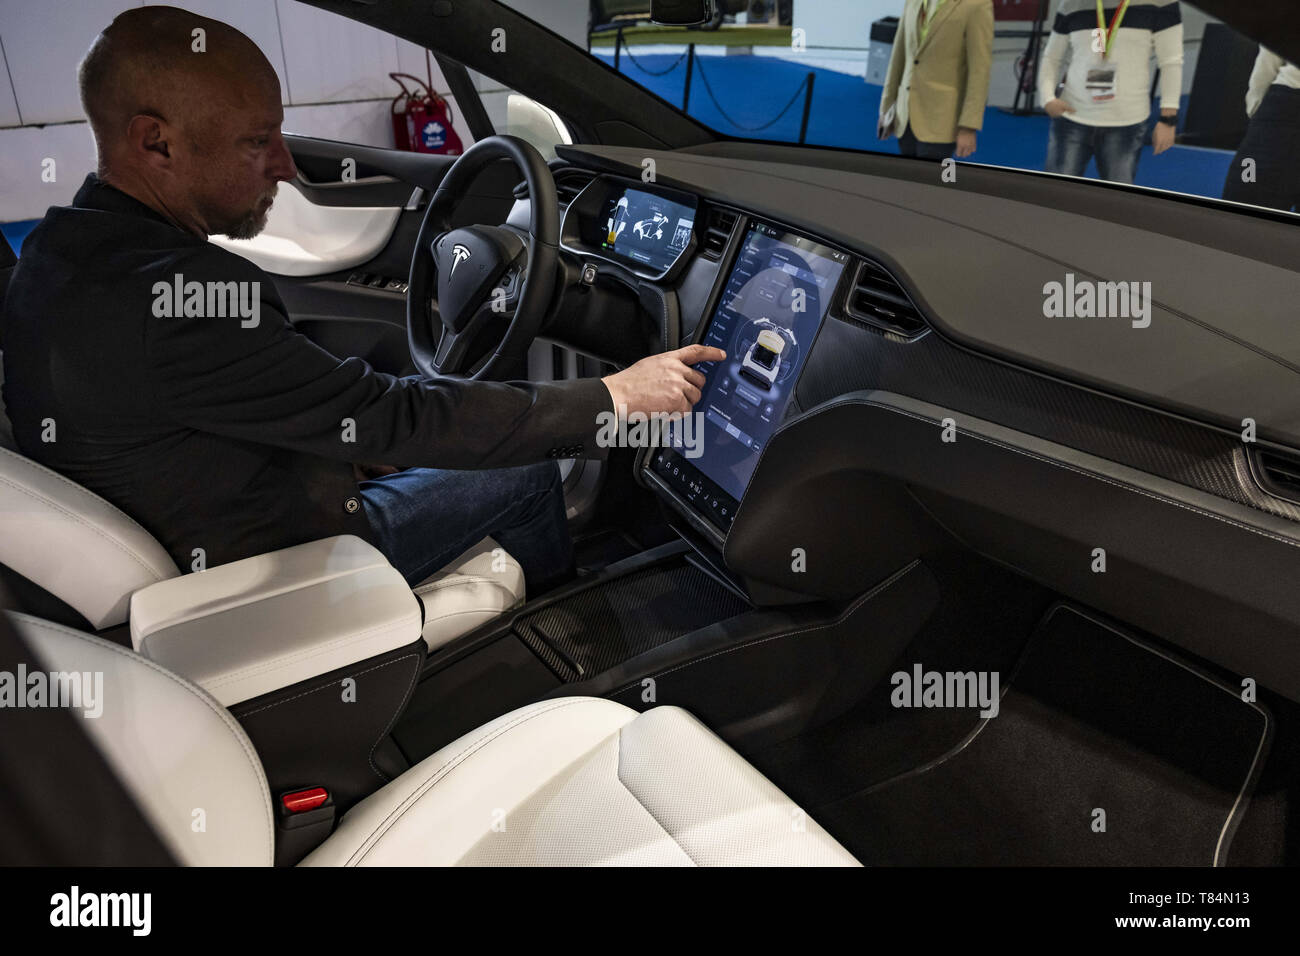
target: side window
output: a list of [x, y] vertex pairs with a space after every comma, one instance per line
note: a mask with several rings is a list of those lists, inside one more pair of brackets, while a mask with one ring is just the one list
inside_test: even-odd
[[572, 143], [572, 137], [562, 118], [550, 108], [477, 71], [469, 70], [470, 74], [495, 133], [516, 136], [530, 143], [548, 160], [555, 158], [555, 145]]

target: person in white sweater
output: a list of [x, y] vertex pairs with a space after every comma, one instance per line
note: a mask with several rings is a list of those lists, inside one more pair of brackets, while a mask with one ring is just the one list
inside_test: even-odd
[[[1160, 115], [1150, 137], [1156, 156], [1174, 144], [1182, 81], [1183, 27], [1177, 0], [1111, 0], [1104, 7], [1100, 0], [1062, 0], [1041, 59], [1037, 79], [1039, 97], [1051, 119], [1045, 171], [1082, 176], [1090, 159], [1095, 158], [1101, 178], [1116, 182], [1133, 183], [1150, 118], [1151, 62], [1153, 55], [1160, 68]], [[1057, 90], [1068, 55], [1068, 66], [1059, 96]]]
[[1300, 68], [1261, 46], [1249, 81], [1245, 99], [1246, 112], [1250, 119], [1246, 134], [1227, 172], [1222, 197], [1229, 200], [1290, 211], [1300, 206]]

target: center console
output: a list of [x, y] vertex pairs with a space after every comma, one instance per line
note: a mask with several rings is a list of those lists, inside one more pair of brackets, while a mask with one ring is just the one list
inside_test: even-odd
[[724, 349], [727, 360], [696, 365], [707, 379], [693, 414], [693, 427], [673, 429], [670, 441], [644, 455], [639, 464], [641, 480], [660, 493], [677, 514], [721, 550], [767, 442], [787, 414], [798, 379], [846, 273], [848, 253], [775, 224], [751, 219], [737, 255], [697, 341]]
[[139, 654], [198, 684], [237, 719], [255, 746], [279, 812], [283, 796], [323, 790], [324, 802], [311, 812], [279, 813], [276, 843], [279, 862], [293, 862], [329, 833], [333, 817], [407, 768], [387, 735], [406, 705], [426, 657], [420, 601], [380, 551], [355, 536], [337, 536], [271, 552], [155, 583], [132, 594], [130, 618], [132, 642]]

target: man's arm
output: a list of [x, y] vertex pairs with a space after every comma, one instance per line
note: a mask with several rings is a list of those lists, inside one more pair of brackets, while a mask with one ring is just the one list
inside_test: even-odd
[[[554, 383], [427, 381], [415, 376], [400, 378], [376, 371], [359, 358], [339, 359], [292, 329], [275, 298], [261, 298], [257, 324], [238, 318], [148, 318], [144, 342], [154, 399], [162, 415], [196, 429], [339, 460], [386, 462], [449, 468], [481, 468], [518, 465], [544, 460], [552, 448], [583, 447], [578, 457], [600, 457], [607, 452], [595, 443], [600, 413], [615, 412], [610, 390], [597, 378]], [[261, 281], [263, 290], [269, 283], [265, 274], [229, 253], [203, 253], [178, 266], [187, 281]]]
[[1282, 67], [1284, 62], [1281, 56], [1262, 46], [1261, 45], [1250, 76], [1245, 99], [1247, 116], [1253, 116], [1269, 87], [1276, 78]]
[[967, 73], [964, 98], [958, 117], [958, 127], [976, 131], [981, 130], [990, 82], [994, 20], [991, 0], [982, 0], [968, 16], [965, 36]]
[[[1045, 106], [1056, 100], [1056, 89], [1061, 77], [1062, 69], [1069, 43], [1065, 20], [1058, 12], [1051, 34], [1040, 56], [1037, 80], [1037, 90], [1039, 102]], [[1066, 110], [1062, 108], [1056, 115]]]
[[[1162, 117], [1175, 117], [1178, 111], [1181, 97], [1183, 50], [1183, 29], [1178, 2], [1172, 2], [1157, 9], [1158, 17], [1152, 39], [1155, 55], [1160, 71], [1160, 112]], [[1176, 137], [1175, 125], [1158, 122], [1152, 131], [1153, 155], [1159, 155], [1174, 145]]]
[[888, 130], [880, 130], [886, 116], [896, 103], [906, 58], [906, 3], [900, 17], [891, 51], [891, 55], [882, 92], [878, 118], [878, 133], [882, 139], [888, 135]]
[[1171, 2], [1158, 8], [1157, 13], [1158, 18], [1152, 39], [1156, 60], [1160, 70], [1159, 90], [1160, 94], [1159, 108], [1168, 115], [1178, 111], [1181, 99], [1184, 38], [1184, 31], [1178, 2]]

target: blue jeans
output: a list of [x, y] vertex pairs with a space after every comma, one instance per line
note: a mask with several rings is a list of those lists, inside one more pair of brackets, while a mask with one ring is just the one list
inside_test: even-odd
[[1149, 122], [1143, 121], [1129, 126], [1107, 127], [1089, 126], [1061, 117], [1051, 120], [1045, 171], [1078, 176], [1083, 176], [1089, 160], [1095, 157], [1100, 179], [1131, 184], [1135, 178], [1139, 155], [1148, 137]]
[[540, 594], [574, 577], [574, 558], [557, 461], [547, 461], [532, 465], [484, 470], [413, 468], [358, 484], [363, 504], [381, 551], [413, 587], [489, 534], [522, 566], [529, 596]]

